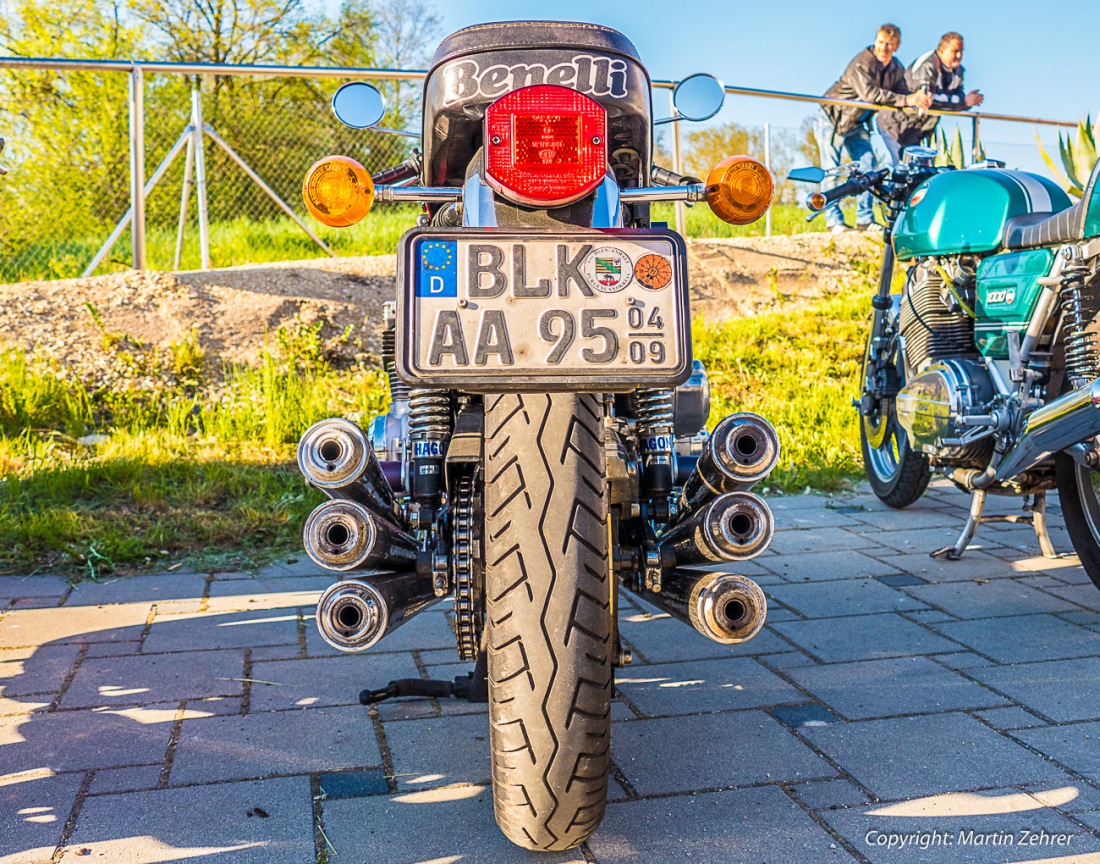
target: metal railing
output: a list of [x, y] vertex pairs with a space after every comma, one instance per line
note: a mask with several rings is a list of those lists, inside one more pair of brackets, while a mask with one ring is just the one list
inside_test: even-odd
[[[220, 150], [219, 157], [242, 171], [284, 215], [291, 219], [327, 254], [336, 254], [284, 199], [293, 182], [283, 181], [283, 195], [209, 122], [204, 121], [201, 81], [220, 78], [283, 79], [357, 79], [410, 82], [423, 80], [425, 71], [326, 67], [255, 66], [110, 60], [2, 57], [0, 70], [27, 70], [81, 73], [116, 73], [128, 76], [128, 138], [129, 208], [82, 271], [85, 276], [97, 270], [128, 227], [130, 231], [132, 266], [138, 270], [148, 267], [147, 232], [147, 198], [182, 152], [185, 156], [173, 268], [179, 269], [192, 185], [195, 191], [201, 267], [210, 268], [209, 201], [210, 179], [204, 145], [207, 138]], [[185, 126], [151, 175], [146, 180], [146, 104], [147, 78], [154, 76], [194, 76]], [[798, 93], [730, 86], [724, 88], [731, 95], [880, 110], [903, 110], [899, 108]], [[1073, 128], [1076, 122], [980, 112], [949, 112], [930, 110], [929, 114], [970, 121], [975, 158], [980, 146], [980, 126], [982, 119]], [[673, 169], [684, 172], [684, 153], [680, 123], [672, 124]], [[667, 90], [671, 109], [671, 95], [678, 82], [671, 80], [653, 80], [654, 91]], [[764, 124], [764, 161], [771, 162], [770, 127]], [[677, 205], [677, 227], [683, 231], [683, 208]], [[376, 156], [382, 159], [386, 148], [379, 148]]]

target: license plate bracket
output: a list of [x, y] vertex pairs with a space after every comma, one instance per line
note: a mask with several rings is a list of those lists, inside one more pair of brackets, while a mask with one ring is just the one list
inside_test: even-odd
[[470, 228], [451, 230], [416, 228], [403, 235], [398, 252], [397, 366], [400, 377], [412, 386], [457, 388], [482, 393], [514, 390], [621, 392], [643, 387], [674, 387], [689, 377], [692, 366], [686, 248], [680, 235], [665, 229], [572, 229], [560, 231], [516, 231]]

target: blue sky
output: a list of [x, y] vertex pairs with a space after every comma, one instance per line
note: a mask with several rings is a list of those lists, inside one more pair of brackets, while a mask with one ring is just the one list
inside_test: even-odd
[[[444, 33], [477, 23], [525, 18], [592, 21], [619, 29], [633, 40], [654, 79], [677, 79], [698, 71], [712, 72], [729, 85], [817, 94], [828, 88], [854, 54], [871, 42], [878, 24], [888, 20], [900, 26], [904, 37], [898, 55], [905, 64], [936, 45], [941, 34], [952, 29], [965, 35], [966, 88], [982, 90], [986, 97], [983, 111], [1074, 120], [1089, 112], [1095, 117], [1100, 109], [1100, 51], [1088, 41], [1100, 32], [1100, 4], [1004, 1], [996, 4], [928, 1], [893, 5], [852, 0], [756, 2], [693, 0], [657, 3], [650, 0], [597, 4], [589, 0], [555, 0], [551, 3], [526, 0], [452, 0], [436, 3]], [[715, 121], [794, 128], [814, 109], [807, 104], [731, 96]], [[1031, 124], [983, 123], [988, 154], [1028, 170], [1041, 170]], [[1051, 144], [1055, 133], [1048, 128], [1042, 135]]]

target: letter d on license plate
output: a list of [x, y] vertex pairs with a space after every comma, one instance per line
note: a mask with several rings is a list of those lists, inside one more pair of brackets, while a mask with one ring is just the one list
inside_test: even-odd
[[464, 388], [484, 392], [517, 389], [551, 390], [622, 391], [639, 387], [670, 387], [683, 382], [690, 375], [691, 361], [686, 252], [682, 238], [667, 230], [589, 230], [517, 233], [478, 229], [444, 231], [418, 228], [405, 233], [400, 245], [398, 267], [397, 365], [402, 378], [419, 386]]

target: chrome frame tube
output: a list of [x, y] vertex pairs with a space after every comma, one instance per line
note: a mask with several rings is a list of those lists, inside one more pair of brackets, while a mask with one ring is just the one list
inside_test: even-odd
[[463, 197], [463, 189], [459, 187], [429, 187], [413, 186], [381, 185], [375, 187], [376, 201], [383, 203], [406, 202], [419, 203], [423, 202], [434, 203], [442, 203], [460, 201]]

